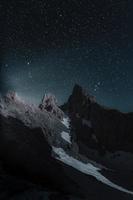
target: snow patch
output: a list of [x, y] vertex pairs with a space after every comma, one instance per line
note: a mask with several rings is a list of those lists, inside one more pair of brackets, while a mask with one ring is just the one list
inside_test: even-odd
[[63, 118], [63, 120], [61, 121], [69, 130], [70, 126], [70, 121], [68, 117], [67, 117]]
[[105, 177], [99, 172], [101, 169], [92, 165], [93, 164], [87, 163], [87, 164], [80, 161], [76, 159], [71, 156], [68, 155], [62, 148], [52, 147], [53, 151], [57, 154], [56, 160], [57, 159], [70, 166], [78, 170], [79, 171], [88, 175], [90, 175], [94, 177], [99, 181], [109, 186], [122, 192], [123, 192], [133, 195], [133, 192], [126, 189], [112, 182]]
[[71, 144], [71, 137], [69, 133], [64, 131], [62, 132], [61, 133], [61, 137], [66, 141]]

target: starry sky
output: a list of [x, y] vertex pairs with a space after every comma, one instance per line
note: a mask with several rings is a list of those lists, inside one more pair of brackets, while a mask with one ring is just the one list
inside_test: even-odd
[[0, 52], [2, 64], [1, 69], [0, 89], [1, 93], [5, 93], [9, 90], [16, 90], [21, 97], [37, 104], [45, 93], [54, 93], [60, 104], [64, 103], [69, 96], [75, 83], [78, 83], [96, 97], [98, 102], [106, 106], [109, 106], [125, 112], [133, 111], [133, 52], [132, 23], [131, 0], [18, 0], [2, 0], [0, 3], [0, 11], [2, 18], [1, 22], [2, 32], [0, 39], [1, 48]]

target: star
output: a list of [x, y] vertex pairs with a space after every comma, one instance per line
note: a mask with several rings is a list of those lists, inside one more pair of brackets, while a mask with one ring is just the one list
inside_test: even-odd
[[95, 91], [99, 90], [101, 83], [99, 80], [94, 86], [94, 91], [97, 92]]
[[30, 65], [30, 62], [27, 62], [27, 65]]

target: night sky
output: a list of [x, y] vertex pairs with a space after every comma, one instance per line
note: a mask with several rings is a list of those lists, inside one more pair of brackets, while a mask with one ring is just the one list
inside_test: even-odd
[[133, 52], [133, 41], [131, 27], [131, 1], [125, 0], [9, 0], [4, 0], [0, 2], [0, 11], [2, 18], [0, 23], [2, 33], [0, 38], [1, 50], [0, 49], [2, 63], [0, 84], [2, 93], [12, 90], [17, 91], [20, 96], [33, 102], [39, 102], [41, 98], [46, 92], [55, 94], [60, 104], [66, 101], [72, 90], [75, 83], [80, 84], [92, 94], [96, 96], [98, 102], [104, 105], [119, 109], [123, 111], [133, 111]]

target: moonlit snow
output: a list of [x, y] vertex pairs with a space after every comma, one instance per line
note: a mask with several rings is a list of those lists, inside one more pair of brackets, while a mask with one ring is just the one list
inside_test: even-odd
[[70, 121], [68, 117], [64, 117], [62, 121], [61, 121], [69, 130], [70, 125]]
[[53, 151], [57, 154], [56, 160], [57, 159], [70, 166], [78, 170], [79, 171], [88, 175], [90, 175], [94, 177], [99, 181], [111, 187], [123, 192], [133, 195], [133, 192], [123, 188], [123, 187], [117, 185], [112, 182], [105, 177], [99, 172], [101, 169], [92, 165], [93, 164], [87, 163], [87, 164], [80, 161], [68, 155], [62, 148], [52, 147]]
[[66, 141], [71, 144], [71, 137], [69, 133], [64, 131], [62, 132], [61, 133], [61, 137]]

